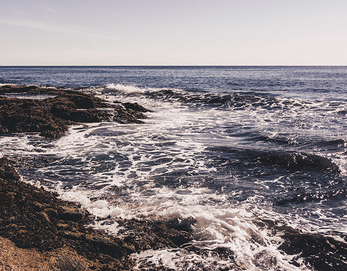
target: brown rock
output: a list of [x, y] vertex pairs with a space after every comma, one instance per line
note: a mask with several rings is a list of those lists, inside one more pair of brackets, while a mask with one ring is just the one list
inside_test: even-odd
[[[0, 94], [18, 93], [22, 94], [35, 95], [35, 94], [48, 95], [53, 98], [42, 100], [11, 98], [5, 98], [0, 96], [0, 134], [4, 133], [33, 132], [40, 132], [40, 135], [54, 139], [59, 138], [63, 133], [67, 131], [69, 125], [79, 122], [84, 122], [88, 123], [93, 122], [109, 121], [111, 120], [121, 123], [141, 123], [140, 119], [147, 118], [143, 113], [149, 111], [138, 104], [127, 103], [121, 108], [113, 104], [109, 104], [99, 98], [76, 91], [51, 88], [41, 88], [34, 86], [0, 86]], [[109, 110], [100, 110], [100, 108], [108, 108]]]
[[[12, 166], [13, 162], [5, 158], [0, 158], [0, 236], [9, 240], [15, 245], [16, 249], [30, 253], [34, 250], [39, 260], [49, 265], [48, 270], [96, 270], [131, 270], [132, 262], [130, 255], [147, 249], [155, 249], [169, 247], [179, 247], [189, 242], [193, 238], [190, 226], [195, 220], [162, 222], [154, 221], [122, 220], [117, 221], [123, 228], [122, 235], [126, 236], [123, 240], [89, 228], [87, 224], [91, 218], [88, 212], [80, 209], [76, 204], [63, 201], [57, 198], [55, 194], [22, 182], [19, 175]], [[9, 264], [14, 265], [15, 259]]]

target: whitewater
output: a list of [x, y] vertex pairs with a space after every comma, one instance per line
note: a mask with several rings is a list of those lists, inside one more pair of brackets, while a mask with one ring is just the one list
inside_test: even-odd
[[[24, 165], [20, 170], [23, 180], [58, 193], [61, 199], [77, 202], [96, 217], [90, 226], [124, 238], [128, 233], [122, 227], [121, 220], [130, 219], [157, 221], [170, 221], [175, 219], [192, 227], [194, 240], [176, 249], [147, 250], [133, 256], [137, 270], [347, 270], [346, 251], [338, 248], [347, 246], [347, 187], [346, 183], [347, 97], [347, 67], [0, 67], [0, 84], [10, 84], [70, 88], [94, 95], [108, 101], [135, 102], [150, 110], [143, 124], [122, 124], [111, 122], [75, 125], [61, 138], [54, 141], [45, 139], [34, 133], [0, 135], [0, 155], [20, 159]], [[317, 253], [312, 246], [320, 248]]]

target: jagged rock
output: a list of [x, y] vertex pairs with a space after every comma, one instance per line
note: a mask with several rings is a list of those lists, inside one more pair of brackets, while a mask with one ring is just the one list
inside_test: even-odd
[[[142, 113], [150, 111], [138, 104], [124, 103], [121, 108], [115, 104], [110, 104], [99, 98], [76, 91], [51, 88], [41, 88], [34, 86], [1, 86], [0, 88], [0, 134], [4, 133], [33, 132], [40, 132], [40, 135], [55, 139], [60, 137], [63, 133], [67, 131], [69, 125], [80, 122], [91, 123], [89, 122], [113, 121], [121, 123], [143, 123], [138, 119], [143, 119], [147, 117]], [[42, 100], [29, 99], [11, 98], [1, 97], [6, 94], [37, 95], [49, 95], [47, 99]], [[109, 110], [100, 110], [103, 108]]]
[[[132, 262], [130, 255], [147, 249], [170, 248], [177, 248], [187, 244], [193, 239], [191, 225], [195, 223], [195, 219], [163, 221], [120, 220], [116, 222], [122, 227], [120, 234], [126, 237], [121, 239], [87, 227], [92, 218], [87, 211], [80, 209], [78, 205], [58, 199], [56, 194], [44, 190], [23, 182], [20, 176], [12, 165], [20, 162], [13, 162], [5, 158], [0, 158], [0, 236], [13, 242], [18, 248], [37, 249], [39, 253], [50, 255], [55, 259], [55, 265], [73, 266], [75, 261], [87, 264], [93, 270], [131, 270]], [[66, 259], [66, 249], [73, 258]], [[83, 269], [70, 269], [74, 271]]]
[[141, 112], [145, 113], [150, 111], [137, 103], [124, 103], [122, 104], [126, 109], [130, 109], [136, 112]]
[[[149, 249], [172, 247], [176, 248], [188, 243], [192, 238], [191, 225], [194, 220], [162, 222], [158, 221], [117, 220], [123, 227], [124, 240], [87, 227], [92, 218], [87, 211], [80, 209], [78, 205], [58, 199], [56, 194], [44, 190], [23, 182], [13, 165], [27, 164], [26, 159], [11, 162], [8, 158], [0, 158], [0, 236], [13, 242], [18, 248], [35, 249], [40, 253], [53, 256], [54, 270], [87, 270], [74, 268], [78, 266], [88, 266], [93, 270], [130, 270], [133, 263], [130, 254]], [[144, 113], [149, 111], [136, 103], [109, 104], [102, 100], [93, 96], [70, 90], [52, 89], [45, 89], [34, 86], [19, 87], [15, 86], [0, 86], [0, 93], [0, 133], [15, 132], [40, 132], [43, 137], [58, 138], [67, 130], [68, 126], [77, 122], [95, 122], [112, 119], [121, 123], [141, 123], [140, 118], [145, 118]], [[49, 94], [50, 98], [43, 100], [11, 98], [1, 97], [4, 93]], [[105, 107], [109, 110], [99, 110]]]
[[96, 270], [110, 270], [129, 269], [131, 262], [128, 258], [128, 250], [123, 248], [124, 241], [112, 237], [108, 237], [101, 232], [97, 232], [86, 227], [86, 223], [91, 219], [87, 211], [82, 210], [75, 204], [63, 201], [58, 199], [55, 194], [48, 192], [43, 189], [32, 186], [21, 181], [18, 174], [11, 165], [11, 162], [5, 158], [0, 158], [0, 236], [8, 239], [15, 243], [18, 247], [25, 248], [35, 248], [42, 252], [55, 250], [68, 247], [75, 251], [78, 254], [92, 261]]

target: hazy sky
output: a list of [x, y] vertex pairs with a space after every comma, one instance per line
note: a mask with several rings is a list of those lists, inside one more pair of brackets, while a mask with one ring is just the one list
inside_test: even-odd
[[347, 65], [347, 0], [0, 0], [0, 65]]

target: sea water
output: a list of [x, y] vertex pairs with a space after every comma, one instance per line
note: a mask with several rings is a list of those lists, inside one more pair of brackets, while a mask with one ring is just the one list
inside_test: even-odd
[[[281, 249], [288, 227], [302, 234], [337, 240], [346, 245], [347, 223], [346, 147], [347, 133], [347, 67], [0, 67], [0, 84], [10, 84], [73, 88], [111, 101], [136, 102], [151, 110], [143, 124], [122, 124], [107, 122], [72, 126], [63, 137], [55, 141], [44, 139], [35, 134], [7, 134], [0, 137], [0, 156], [16, 157], [28, 165], [20, 170], [24, 180], [58, 192], [62, 199], [78, 202], [98, 218], [106, 218], [92, 223], [93, 227], [120, 236], [119, 219], [157, 220], [161, 221], [194, 219], [192, 244], [200, 251], [185, 248], [152, 250], [133, 255], [137, 268], [155, 267], [162, 270], [315, 270], [312, 265], [305, 263], [305, 253], [287, 253]], [[325, 252], [335, 258], [342, 270], [347, 269], [346, 258], [333, 245]]]

